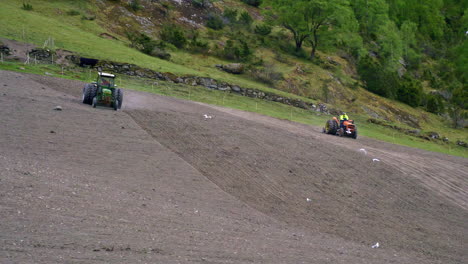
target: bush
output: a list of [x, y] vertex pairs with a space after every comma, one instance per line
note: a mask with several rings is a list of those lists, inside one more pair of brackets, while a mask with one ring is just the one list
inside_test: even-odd
[[400, 83], [399, 87], [397, 91], [397, 99], [402, 102], [407, 104], [413, 107], [416, 107], [420, 105], [423, 93], [422, 92], [422, 86], [420, 82], [416, 80], [406, 76]]
[[225, 47], [224, 48], [223, 53], [224, 57], [231, 60], [240, 61], [249, 61], [251, 54], [252, 56], [252, 52], [246, 41], [240, 40], [232, 41], [234, 40], [228, 40]]
[[231, 9], [227, 8], [229, 9], [225, 9], [223, 13], [223, 17], [227, 20], [228, 23], [233, 24], [237, 23], [238, 21], [237, 19], [238, 15], [238, 11], [235, 9]]
[[92, 21], [96, 19], [96, 16], [94, 15], [82, 15], [81, 19], [83, 20], [87, 20]]
[[254, 30], [255, 33], [262, 36], [267, 36], [271, 33], [272, 27], [266, 24], [261, 24], [263, 25], [257, 25]]
[[128, 6], [131, 10], [135, 11], [135, 12], [140, 10], [141, 8], [142, 10], [142, 7], [139, 2], [139, 0], [132, 0], [128, 5]]
[[436, 96], [431, 94], [427, 96], [426, 110], [429, 112], [437, 114], [442, 113], [444, 113], [445, 107], [442, 99], [440, 96]]
[[224, 26], [224, 24], [222, 20], [218, 15], [210, 14], [208, 17], [206, 24], [206, 26], [215, 30], [219, 30], [223, 28]]
[[255, 80], [274, 86], [280, 81], [284, 79], [282, 73], [276, 70], [274, 65], [272, 64], [268, 64], [264, 66], [250, 70], [250, 74]]
[[245, 12], [242, 12], [239, 18], [239, 23], [244, 25], [249, 26], [252, 24], [253, 20], [253, 19], [248, 12], [244, 11]]
[[203, 8], [208, 7], [211, 2], [211, 0], [192, 0], [192, 4], [193, 6]]
[[198, 39], [199, 35], [198, 31], [193, 31], [192, 34], [191, 40], [189, 42], [190, 50], [194, 52], [205, 53], [208, 51], [208, 43], [204, 41], [202, 41]]
[[33, 10], [33, 8], [31, 4], [27, 3], [23, 3], [22, 8], [24, 10], [29, 11]]
[[262, 3], [262, 0], [243, 0], [241, 1], [247, 4], [252, 6], [257, 7]]
[[70, 16], [75, 16], [80, 15], [80, 12], [76, 10], [70, 10], [65, 13]]
[[157, 42], [145, 34], [141, 33], [130, 32], [126, 32], [126, 36], [130, 41], [131, 42], [130, 46], [139, 50], [146, 54], [151, 54], [151, 53], [158, 44]]
[[151, 53], [149, 55], [160, 58], [161, 59], [166, 60], [170, 60], [171, 56], [170, 53], [169, 53], [165, 51], [161, 48], [157, 47], [155, 47]]
[[178, 26], [174, 25], [164, 25], [161, 32], [160, 31], [160, 36], [162, 40], [171, 44], [175, 46], [180, 49], [184, 47], [187, 43], [187, 39], [183, 30], [183, 29]]

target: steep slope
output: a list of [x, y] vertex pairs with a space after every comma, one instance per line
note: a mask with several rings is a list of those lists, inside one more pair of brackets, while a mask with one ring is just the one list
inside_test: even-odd
[[[0, 71], [0, 119], [3, 125], [0, 131], [0, 163], [4, 170], [0, 171], [2, 219], [0, 227], [2, 235], [0, 257], [3, 261], [44, 263], [70, 261], [127, 263], [140, 261], [172, 263], [301, 263], [461, 263], [466, 257], [465, 249], [467, 228], [466, 159], [431, 153], [361, 138], [356, 141], [320, 134], [320, 128], [292, 123], [254, 114], [138, 92], [128, 92], [122, 113], [103, 108], [94, 109], [82, 104], [79, 98], [83, 83], [39, 76]], [[55, 105], [61, 105], [64, 111], [53, 111]], [[382, 246], [377, 249], [370, 248], [377, 241]], [[360, 152], [360, 148], [367, 149], [367, 156]], [[212, 115], [212, 119], [205, 119], [203, 114]]]

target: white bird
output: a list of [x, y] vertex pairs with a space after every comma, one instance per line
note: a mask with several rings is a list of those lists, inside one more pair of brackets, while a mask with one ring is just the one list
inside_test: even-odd
[[373, 162], [379, 162], [380, 160], [376, 158], [375, 159], [374, 157]]
[[307, 203], [308, 202], [309, 202], [313, 201], [309, 198], [306, 198]]
[[206, 119], [210, 119], [213, 117], [206, 114], [204, 114], [204, 118]]
[[365, 154], [366, 155], [367, 155], [367, 151], [365, 149], [361, 148], [360, 150], [359, 148], [359, 151]]
[[372, 245], [372, 248], [379, 248], [380, 244], [379, 246], [379, 242], [375, 243], [377, 244]]

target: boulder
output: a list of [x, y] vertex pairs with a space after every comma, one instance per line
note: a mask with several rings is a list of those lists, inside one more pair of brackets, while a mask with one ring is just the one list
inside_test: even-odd
[[240, 63], [231, 63], [233, 64], [229, 64], [223, 65], [221, 69], [229, 73], [236, 74], [240, 74], [244, 72], [244, 65]]

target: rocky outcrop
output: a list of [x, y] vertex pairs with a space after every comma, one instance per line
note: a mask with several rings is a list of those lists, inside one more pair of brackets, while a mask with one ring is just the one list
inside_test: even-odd
[[230, 63], [232, 64], [220, 65], [221, 64], [216, 65], [216, 67], [226, 72], [233, 74], [242, 74], [244, 71], [244, 65], [240, 63]]
[[46, 49], [35, 48], [37, 49], [33, 49], [29, 52], [29, 56], [31, 60], [42, 63], [54, 63], [54, 61], [57, 57], [56, 58], [55, 54], [56, 53], [50, 50]]

